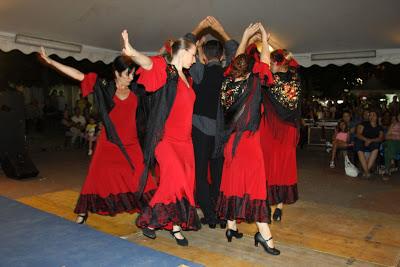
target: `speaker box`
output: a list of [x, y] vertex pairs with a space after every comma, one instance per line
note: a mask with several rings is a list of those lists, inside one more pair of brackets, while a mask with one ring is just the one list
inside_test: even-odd
[[6, 175], [11, 178], [18, 179], [29, 178], [36, 177], [39, 173], [39, 172], [30, 158], [28, 154], [24, 153], [19, 153], [15, 154], [7, 154], [1, 164], [3, 170]]

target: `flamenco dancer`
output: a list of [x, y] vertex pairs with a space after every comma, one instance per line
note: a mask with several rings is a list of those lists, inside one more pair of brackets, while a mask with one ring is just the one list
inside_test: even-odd
[[135, 93], [137, 92], [135, 84], [131, 84], [133, 77], [132, 73], [134, 70], [132, 62], [129, 58], [118, 56], [113, 63], [114, 80], [104, 80], [94, 73], [85, 74], [76, 69], [62, 64], [48, 57], [42, 47], [40, 57], [44, 62], [70, 77], [81, 82], [81, 90], [84, 97], [93, 93], [104, 126], [97, 141], [96, 149], [92, 158], [87, 176], [83, 186], [74, 212], [78, 214], [76, 221], [79, 224], [84, 224], [88, 217], [89, 212], [94, 213], [113, 216], [122, 212], [134, 213], [140, 211], [150, 200], [155, 190], [156, 186], [152, 179], [148, 179], [148, 183], [142, 198], [138, 198], [139, 183], [140, 177], [144, 169], [143, 156], [137, 135], [136, 119], [137, 97]]
[[300, 82], [297, 71], [298, 64], [294, 59], [292, 54], [284, 49], [279, 49], [271, 52], [271, 70], [273, 74], [273, 85], [268, 88], [265, 92], [266, 108], [265, 116], [262, 122], [261, 129], [261, 142], [264, 155], [264, 161], [268, 187], [268, 200], [270, 205], [277, 205], [272, 217], [274, 221], [281, 221], [282, 215], [283, 204], [291, 204], [296, 202], [298, 198], [297, 181], [296, 147], [299, 139], [298, 129], [298, 125], [300, 117], [299, 94], [300, 96]]
[[[266, 252], [273, 255], [279, 255], [280, 251], [275, 248], [271, 233], [268, 224], [270, 220], [268, 214], [266, 181], [263, 154], [261, 148], [259, 127], [262, 114], [262, 94], [263, 86], [271, 82], [272, 75], [269, 69], [270, 58], [268, 41], [269, 36], [260, 22], [249, 26], [245, 31], [237, 51], [236, 56], [227, 72], [227, 77], [223, 83], [221, 91], [221, 102], [224, 113], [224, 129], [221, 133], [220, 140], [227, 141], [223, 148], [225, 157], [219, 198], [217, 205], [217, 213], [220, 219], [227, 220], [228, 228], [226, 232], [227, 241], [231, 242], [232, 238], [242, 238], [243, 234], [238, 231], [236, 224], [242, 221], [250, 222], [256, 222], [259, 231], [254, 235], [255, 245], [261, 244]], [[250, 57], [244, 53], [249, 41], [257, 32], [261, 32], [262, 46], [260, 61], [250, 62]]]
[[197, 230], [200, 226], [194, 199], [195, 173], [195, 164], [192, 139], [192, 119], [195, 96], [192, 86], [192, 79], [187, 75], [185, 70], [189, 69], [196, 59], [196, 45], [187, 39], [180, 38], [171, 44], [171, 53], [167, 60], [161, 56], [147, 57], [136, 50], [130, 45], [127, 31], [123, 31], [122, 35], [124, 42], [123, 54], [129, 56], [141, 68], [136, 72], [139, 74], [138, 83], [144, 85], [146, 91], [154, 94], [146, 131], [145, 148], [144, 156], [146, 168], [143, 178], [147, 177], [146, 172], [157, 161], [159, 168], [159, 186], [148, 206], [137, 219], [136, 224], [143, 229], [143, 234], [150, 238], [156, 238], [155, 229], [164, 229], [169, 230], [179, 246], [188, 246], [188, 240], [182, 235], [181, 230]]

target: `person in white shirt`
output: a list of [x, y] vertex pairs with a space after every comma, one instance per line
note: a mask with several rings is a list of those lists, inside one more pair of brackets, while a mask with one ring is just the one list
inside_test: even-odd
[[72, 127], [71, 125], [70, 132], [72, 133], [71, 144], [74, 144], [77, 138], [79, 137], [79, 141], [81, 141], [81, 140], [84, 136], [83, 132], [84, 132], [86, 124], [86, 120], [84, 116], [81, 115], [81, 112], [79, 108], [77, 107], [76, 106], [74, 116], [71, 117]]

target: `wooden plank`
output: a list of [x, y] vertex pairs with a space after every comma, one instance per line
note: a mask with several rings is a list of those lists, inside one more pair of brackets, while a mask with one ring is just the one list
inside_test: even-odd
[[235, 239], [230, 243], [227, 242], [225, 236], [225, 230], [204, 228], [201, 231], [184, 233], [189, 241], [189, 247], [185, 248], [178, 247], [167, 231], [157, 231], [157, 240], [151, 240], [138, 233], [129, 237], [128, 240], [159, 250], [193, 261], [209, 266], [267, 266], [271, 267], [292, 266], [300, 267], [319, 266], [345, 266], [349, 265], [357, 267], [360, 266], [380, 266], [375, 264], [360, 261], [350, 258], [344, 258], [300, 247], [286, 245], [278, 242], [276, 244], [281, 250], [281, 256], [273, 256], [268, 254], [260, 247], [258, 248], [254, 247], [253, 237], [246, 235], [240, 240]]
[[[279, 223], [274, 223], [270, 226], [276, 243], [280, 246], [288, 246], [338, 257], [347, 261], [352, 265], [356, 262], [361, 262], [387, 266], [396, 266], [400, 257], [400, 216], [376, 212], [325, 205], [303, 201], [299, 201], [294, 205], [286, 206], [284, 210], [283, 221]], [[24, 203], [70, 220], [75, 220], [73, 209], [79, 192], [67, 190], [19, 199]], [[94, 228], [104, 232], [119, 236], [128, 236], [139, 231], [134, 224], [135, 216], [128, 214], [122, 214], [114, 217], [94, 215], [89, 216], [88, 224]], [[204, 250], [213, 251], [214, 247], [220, 240], [207, 240], [206, 228], [195, 234], [193, 239], [194, 243], [200, 242], [198, 246]], [[255, 224], [249, 224], [241, 223], [238, 228], [249, 237], [253, 236], [257, 231]], [[171, 248], [165, 244], [161, 249], [169, 253], [174, 253], [176, 245], [173, 243]], [[242, 256], [234, 256], [237, 261]], [[244, 263], [252, 261], [248, 259], [244, 259]], [[189, 254], [186, 259], [193, 260]], [[298, 252], [292, 250], [294, 256]], [[303, 253], [305, 251], [297, 251]]]
[[[39, 209], [56, 215], [75, 222], [76, 215], [73, 211], [79, 193], [74, 191], [65, 190], [31, 197], [25, 197], [17, 200], [25, 204]], [[118, 236], [125, 236], [139, 231], [134, 223], [137, 215], [124, 213], [113, 216], [103, 216], [95, 214], [90, 214], [86, 224], [100, 231]]]

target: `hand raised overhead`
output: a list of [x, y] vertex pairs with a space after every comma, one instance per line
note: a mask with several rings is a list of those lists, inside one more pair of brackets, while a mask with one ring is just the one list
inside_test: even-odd
[[122, 51], [122, 55], [131, 57], [135, 55], [135, 51], [131, 45], [129, 41], [129, 35], [127, 30], [124, 30], [121, 34], [122, 39], [123, 43]]
[[40, 50], [39, 55], [42, 60], [48, 64], [51, 64], [51, 60], [47, 55], [45, 50], [44, 47], [40, 47]]

